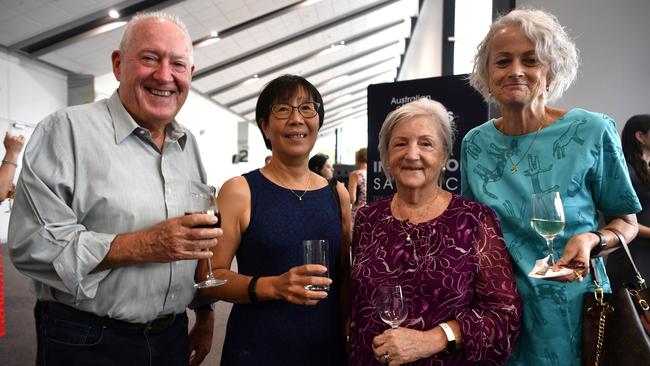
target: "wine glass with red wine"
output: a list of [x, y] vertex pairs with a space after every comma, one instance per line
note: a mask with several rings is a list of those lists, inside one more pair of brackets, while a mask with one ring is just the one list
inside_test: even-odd
[[[195, 228], [219, 228], [221, 224], [221, 219], [217, 203], [216, 191], [215, 187], [210, 187], [211, 191], [209, 194], [205, 193], [191, 193], [191, 212], [186, 212], [185, 215], [198, 214], [208, 214], [215, 215], [218, 220], [216, 224], [195, 226]], [[211, 259], [207, 258], [207, 275], [205, 280], [194, 284], [194, 288], [205, 288], [217, 286], [225, 284], [228, 281], [215, 278], [212, 271]]]

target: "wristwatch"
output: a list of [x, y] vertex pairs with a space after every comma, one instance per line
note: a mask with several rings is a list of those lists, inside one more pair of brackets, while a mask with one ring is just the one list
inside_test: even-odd
[[597, 231], [590, 231], [590, 233], [597, 235], [599, 238], [599, 242], [597, 246], [592, 249], [590, 255], [592, 258], [597, 257], [600, 252], [607, 246], [606, 238], [605, 237], [601, 232]]
[[446, 322], [443, 322], [438, 325], [441, 327], [445, 334], [447, 339], [447, 350], [448, 352], [452, 352], [456, 351], [456, 341], [455, 336], [452, 329], [451, 328]]

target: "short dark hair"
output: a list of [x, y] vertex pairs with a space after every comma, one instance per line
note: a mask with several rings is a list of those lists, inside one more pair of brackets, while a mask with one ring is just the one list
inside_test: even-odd
[[269, 82], [263, 89], [258, 98], [256, 108], [256, 123], [262, 134], [265, 144], [268, 149], [272, 150], [271, 142], [266, 137], [263, 132], [262, 125], [263, 121], [268, 121], [271, 111], [271, 106], [274, 102], [287, 100], [301, 88], [304, 88], [311, 96], [314, 102], [319, 103], [320, 107], [318, 110], [319, 122], [319, 130], [322, 126], [324, 121], [324, 109], [322, 97], [319, 91], [308, 81], [304, 78], [299, 76], [286, 74], [279, 77]]
[[325, 154], [321, 153], [319, 153], [310, 158], [310, 159], [308, 163], [309, 169], [314, 172], [318, 174], [322, 169], [329, 158], [329, 156]]

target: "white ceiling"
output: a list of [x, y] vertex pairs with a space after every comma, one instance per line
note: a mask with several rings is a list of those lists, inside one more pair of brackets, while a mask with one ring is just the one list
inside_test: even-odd
[[[339, 125], [346, 120], [339, 117], [346, 114], [356, 117], [365, 110], [366, 89], [369, 84], [394, 81], [419, 7], [417, 0], [198, 0], [173, 1], [135, 0], [127, 1], [103, 0], [0, 0], [0, 45], [75, 73], [101, 75], [111, 71], [110, 52], [117, 47], [124, 27], [98, 34], [94, 29], [98, 24], [116, 21], [106, 16], [111, 8], [122, 12], [124, 21], [128, 19], [133, 8], [165, 11], [177, 15], [186, 23], [195, 45], [194, 55], [196, 67], [193, 88], [248, 120], [252, 120], [257, 94], [265, 83], [282, 74], [291, 73], [306, 76], [323, 94], [329, 121]], [[210, 37], [210, 32], [221, 33], [220, 41], [199, 48], [196, 42]], [[39, 40], [46, 48], [37, 49]], [[347, 98], [345, 104], [338, 100], [343, 96]], [[343, 113], [342, 108], [353, 108]]]

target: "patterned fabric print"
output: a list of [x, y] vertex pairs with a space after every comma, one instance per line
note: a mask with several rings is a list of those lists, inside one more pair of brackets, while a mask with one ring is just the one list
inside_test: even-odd
[[356, 212], [357, 212], [359, 208], [365, 206], [367, 202], [367, 170], [356, 170], [352, 174], [358, 174], [357, 187], [358, 187], [357, 192], [357, 198], [356, 202], [352, 206], [351, 211], [353, 221], [356, 216]]
[[[402, 327], [429, 331], [441, 322], [455, 319], [459, 323], [463, 337], [463, 349], [454, 353], [443, 352], [409, 365], [465, 365], [474, 362], [489, 365], [502, 364], [510, 353], [519, 330], [520, 314], [520, 301], [515, 288], [510, 260], [505, 249], [496, 217], [489, 208], [454, 194], [445, 212], [437, 218], [421, 224], [401, 223], [391, 215], [390, 207], [392, 196], [373, 202], [359, 210], [355, 224], [353, 239], [352, 294], [351, 365], [371, 365], [379, 363], [373, 358], [372, 339], [389, 328], [381, 321], [375, 302], [378, 287], [383, 284], [401, 284], [408, 309], [408, 316]], [[413, 243], [406, 243], [406, 233], [410, 234]]]
[[[639, 211], [640, 206], [629, 180], [614, 120], [609, 117], [579, 109], [573, 109], [549, 126], [541, 130], [527, 156], [523, 156], [536, 133], [519, 136], [506, 136], [496, 129], [493, 119], [470, 131], [463, 140], [461, 151], [461, 180], [462, 194], [492, 207], [499, 218], [509, 253], [513, 259], [517, 286], [524, 303], [523, 326], [519, 341], [508, 364], [532, 366], [537, 365], [580, 365], [581, 306], [584, 293], [590, 289], [592, 283], [590, 275], [582, 282], [561, 283], [530, 278], [526, 275], [533, 269], [534, 261], [548, 255], [545, 240], [530, 227], [530, 197], [533, 192], [559, 191], [564, 205], [566, 224], [564, 230], [554, 241], [554, 253], [559, 259], [569, 238], [579, 233], [596, 229], [598, 225], [598, 210], [609, 216], [629, 214]], [[609, 289], [602, 261], [598, 260], [598, 269], [604, 279], [604, 288]], [[510, 171], [510, 157], [516, 162], [523, 158], [515, 174]]]

